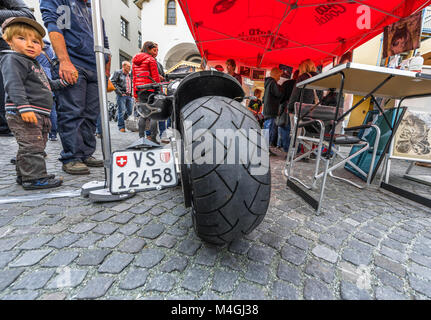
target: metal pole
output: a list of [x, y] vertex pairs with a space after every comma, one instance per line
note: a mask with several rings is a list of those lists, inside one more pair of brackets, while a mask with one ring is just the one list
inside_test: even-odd
[[105, 173], [105, 181], [107, 188], [109, 188], [111, 179], [110, 174], [111, 174], [109, 169], [111, 164], [111, 144], [107, 106], [107, 90], [105, 70], [104, 41], [104, 37], [102, 21], [101, 6], [101, 0], [92, 0], [92, 18], [94, 41], [94, 48], [96, 57], [98, 82], [99, 98], [102, 132], [102, 149], [104, 161]]

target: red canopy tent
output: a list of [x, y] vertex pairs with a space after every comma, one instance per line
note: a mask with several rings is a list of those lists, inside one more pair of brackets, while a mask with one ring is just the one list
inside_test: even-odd
[[208, 61], [223, 60], [231, 58], [250, 66], [270, 67], [281, 63], [296, 66], [304, 59], [309, 58], [319, 64], [332, 61], [332, 59], [354, 49], [382, 32], [384, 27], [423, 9], [430, 4], [431, 0], [320, 0], [178, 0], [201, 55]]

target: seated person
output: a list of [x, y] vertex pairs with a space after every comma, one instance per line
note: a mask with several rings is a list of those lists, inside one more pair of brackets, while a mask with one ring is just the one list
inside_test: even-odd
[[256, 99], [250, 101], [248, 105], [248, 109], [253, 113], [260, 126], [262, 127], [263, 123], [262, 106], [263, 106], [261, 98], [262, 93], [262, 89], [255, 89], [254, 91], [254, 95]]

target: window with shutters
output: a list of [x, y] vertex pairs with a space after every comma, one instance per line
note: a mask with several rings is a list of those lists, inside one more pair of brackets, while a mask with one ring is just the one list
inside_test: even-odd
[[123, 18], [121, 18], [121, 35], [126, 38], [128, 39], [129, 23], [128, 21]]

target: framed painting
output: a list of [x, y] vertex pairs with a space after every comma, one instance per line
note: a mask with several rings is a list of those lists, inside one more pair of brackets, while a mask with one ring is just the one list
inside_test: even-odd
[[266, 70], [264, 69], [256, 69], [256, 68], [252, 70], [252, 80], [262, 81], [265, 80]]
[[391, 153], [391, 158], [401, 159], [405, 160], [426, 162], [431, 163], [431, 113], [426, 111], [408, 110], [400, 124], [393, 141]]

